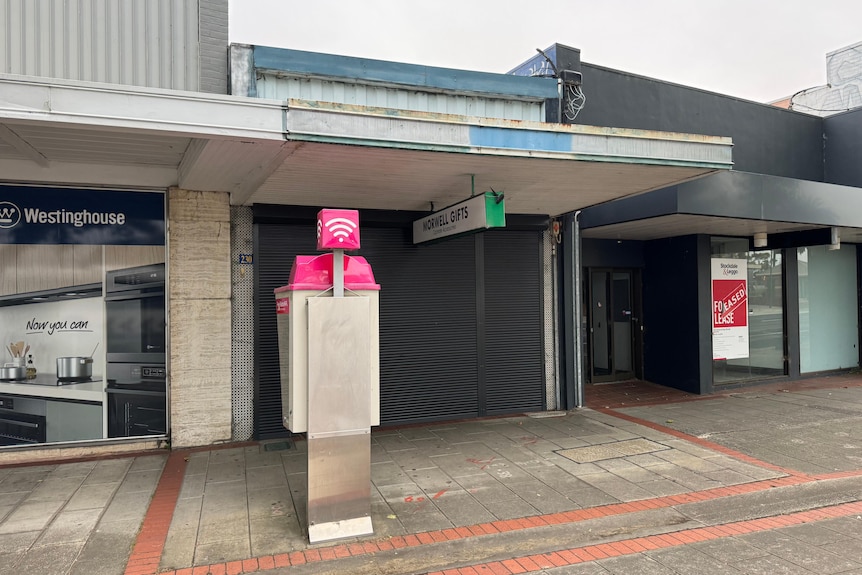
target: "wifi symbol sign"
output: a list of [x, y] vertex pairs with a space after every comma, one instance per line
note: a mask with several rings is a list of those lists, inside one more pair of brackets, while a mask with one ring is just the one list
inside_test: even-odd
[[324, 209], [319, 212], [317, 222], [317, 229], [318, 249], [356, 249], [360, 248], [359, 229], [359, 215], [357, 210]]

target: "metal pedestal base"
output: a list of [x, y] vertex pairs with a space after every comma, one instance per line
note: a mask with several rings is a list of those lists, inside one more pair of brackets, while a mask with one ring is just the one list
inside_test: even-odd
[[313, 544], [330, 540], [369, 535], [374, 533], [370, 516], [318, 524], [314, 525], [309, 525], [308, 530], [309, 542]]

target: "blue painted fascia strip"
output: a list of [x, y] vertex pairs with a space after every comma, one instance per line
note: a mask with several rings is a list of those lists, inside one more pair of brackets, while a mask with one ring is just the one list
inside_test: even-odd
[[528, 130], [522, 130], [484, 126], [470, 126], [469, 139], [472, 146], [478, 147], [527, 150], [547, 152], [572, 152], [573, 142], [571, 134], [565, 133]]
[[434, 89], [540, 99], [552, 99], [558, 97], [556, 80], [552, 78], [530, 77], [442, 68], [369, 59], [259, 46], [254, 46], [254, 69], [259, 70], [307, 75], [336, 77], [354, 80], [359, 79], [382, 83]]

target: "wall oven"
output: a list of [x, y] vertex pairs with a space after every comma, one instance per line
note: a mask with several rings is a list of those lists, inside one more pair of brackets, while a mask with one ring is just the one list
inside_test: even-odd
[[25, 398], [6, 396], [0, 396], [0, 446], [46, 443], [46, 418], [43, 413], [29, 413], [27, 407], [28, 402], [34, 402]]
[[107, 403], [108, 438], [167, 435], [165, 273], [164, 263], [107, 272], [105, 291]]
[[165, 303], [165, 271], [164, 264], [157, 264], [107, 272], [106, 280], [105, 301], [106, 309], [106, 350], [108, 362], [165, 363], [166, 326]]

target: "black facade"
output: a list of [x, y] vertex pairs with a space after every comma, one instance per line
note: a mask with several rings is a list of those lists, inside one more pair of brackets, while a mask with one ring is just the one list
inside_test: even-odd
[[[413, 245], [411, 222], [423, 214], [362, 210], [362, 248], [358, 251], [372, 266], [376, 282], [380, 284], [380, 355], [381, 425], [388, 425], [544, 410], [545, 403], [543, 319], [542, 238], [547, 225], [544, 218], [510, 216], [507, 228], [425, 245]], [[261, 438], [287, 435], [283, 426], [274, 289], [287, 284], [294, 256], [316, 253], [316, 233], [306, 222], [314, 220], [315, 208], [255, 205], [255, 312], [255, 436]]]
[[832, 183], [858, 187], [862, 187], [862, 131], [862, 109], [858, 109], [828, 117], [824, 121], [825, 172], [823, 180]]

